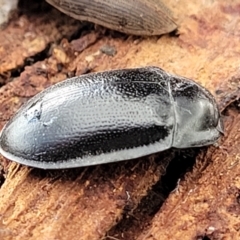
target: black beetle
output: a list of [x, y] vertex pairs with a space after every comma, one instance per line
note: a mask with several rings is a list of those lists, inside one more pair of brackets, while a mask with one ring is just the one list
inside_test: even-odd
[[170, 74], [157, 67], [146, 67], [142, 68], [117, 70], [88, 74], [72, 78], [52, 86], [38, 94], [28, 101], [4, 127], [0, 136], [0, 151], [2, 155], [14, 161], [38, 168], [51, 169], [72, 168], [107, 163], [136, 158], [165, 150], [172, 147], [179, 148], [199, 147], [215, 143], [223, 131], [219, 110], [213, 97], [208, 91], [191, 80]]

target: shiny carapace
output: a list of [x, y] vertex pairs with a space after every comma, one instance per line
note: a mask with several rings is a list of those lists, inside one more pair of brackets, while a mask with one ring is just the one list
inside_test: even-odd
[[182, 148], [199, 147], [215, 143], [223, 131], [219, 110], [213, 97], [207, 90], [191, 80], [170, 74], [157, 67], [146, 67], [142, 68], [117, 70], [88, 74], [72, 78], [52, 86], [38, 94], [23, 105], [20, 109], [4, 127], [0, 136], [0, 153], [9, 159], [26, 165], [38, 168], [51, 169], [72, 168], [106, 163], [137, 158], [172, 148]]

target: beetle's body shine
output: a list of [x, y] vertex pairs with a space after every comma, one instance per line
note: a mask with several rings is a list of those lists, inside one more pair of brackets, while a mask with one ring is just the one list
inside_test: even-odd
[[134, 69], [116, 70], [79, 76], [66, 80], [51, 87], [38, 94], [27, 102], [5, 126], [0, 134], [0, 153], [11, 160], [27, 165], [39, 168], [54, 169], [79, 167], [131, 159], [162, 151], [172, 147], [183, 148], [208, 145], [213, 143], [219, 138], [222, 128], [220, 117], [214, 98], [209, 92], [191, 80], [169, 74], [157, 67], [147, 67]]

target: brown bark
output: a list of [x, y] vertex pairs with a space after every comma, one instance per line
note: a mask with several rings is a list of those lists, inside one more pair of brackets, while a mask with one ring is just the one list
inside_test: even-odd
[[[154, 239], [214, 239], [240, 239], [239, 197], [240, 181], [239, 173], [240, 143], [239, 90], [240, 2], [236, 0], [202, 1], [170, 0], [167, 5], [171, 8], [180, 27], [178, 36], [167, 35], [160, 37], [141, 38], [91, 28], [72, 19], [43, 4], [42, 11], [29, 11], [27, 5], [20, 14], [15, 16], [5, 29], [0, 30], [0, 84], [4, 86], [0, 87], [0, 129], [26, 100], [45, 88], [68, 77], [91, 71], [99, 71], [120, 68], [153, 65], [158, 66], [167, 71], [193, 79], [202, 84], [214, 94], [224, 114], [225, 135], [219, 143], [219, 147], [213, 146], [201, 150], [193, 167], [182, 170], [178, 184], [168, 197], [164, 199], [166, 181], [161, 182], [167, 164], [173, 157], [173, 152], [169, 151], [155, 156], [131, 161], [63, 171], [48, 171], [33, 169], [13, 163], [0, 156], [0, 162], [6, 179], [0, 189], [0, 239]], [[176, 156], [172, 168], [177, 168], [178, 157], [184, 162], [185, 153]], [[167, 168], [166, 179], [176, 179], [175, 173]], [[115, 49], [116, 54], [105, 55], [106, 47]]]

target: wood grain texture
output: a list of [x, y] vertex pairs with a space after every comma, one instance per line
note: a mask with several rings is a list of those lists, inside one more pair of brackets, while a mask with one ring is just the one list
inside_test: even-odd
[[[114, 33], [112, 35], [86, 29], [81, 33], [65, 38], [58, 34], [60, 41], [52, 43], [44, 58], [35, 60], [31, 65], [25, 66], [24, 61], [28, 56], [20, 41], [12, 48], [4, 47], [0, 54], [2, 60], [9, 55], [9, 59], [0, 65], [4, 85], [0, 90], [0, 128], [27, 99], [43, 89], [70, 76], [76, 75], [91, 71], [97, 71], [128, 67], [137, 67], [151, 65], [158, 66], [166, 70], [195, 80], [207, 88], [215, 95], [222, 110], [229, 106], [224, 112], [224, 121], [226, 128], [226, 136], [221, 140], [219, 148], [211, 147], [207, 150], [203, 149], [192, 170], [185, 170], [185, 176], [182, 175], [178, 186], [166, 200], [163, 206], [153, 210], [151, 216], [145, 212], [147, 206], [153, 206], [151, 201], [141, 204], [144, 197], [149, 195], [153, 186], [159, 182], [171, 157], [171, 153], [164, 153], [156, 157], [94, 167], [63, 171], [43, 171], [32, 169], [12, 163], [0, 156], [0, 160], [6, 179], [0, 189], [0, 239], [173, 239], [200, 239], [206, 237], [213, 239], [239, 239], [239, 190], [240, 186], [239, 171], [239, 101], [239, 51], [240, 19], [239, 15], [240, 3], [236, 0], [229, 2], [223, 1], [180, 1], [170, 0], [168, 5], [177, 17], [179, 26], [179, 36], [168, 36], [145, 38], [128, 37]], [[34, 22], [43, 17], [47, 18], [49, 28], [43, 27], [34, 34], [48, 38], [51, 32], [59, 32], [59, 22], [62, 18], [49, 18], [49, 13], [42, 12], [33, 19], [31, 10], [15, 18], [0, 34], [6, 39], [12, 39], [15, 30], [21, 36], [36, 29]], [[116, 49], [116, 53], [113, 57], [105, 54], [99, 49], [106, 45]], [[19, 19], [26, 19], [26, 27], [17, 30], [13, 27], [19, 23]], [[61, 29], [71, 29], [71, 23], [62, 20]], [[51, 41], [44, 41], [43, 46], [34, 52], [43, 51]], [[12, 69], [20, 71], [20, 75], [11, 79]], [[141, 212], [141, 218], [137, 218], [137, 211]], [[15, 63], [21, 58], [20, 67]], [[157, 194], [161, 195], [164, 189], [160, 189]], [[133, 215], [131, 222], [126, 221]]]
[[228, 117], [225, 117], [225, 130], [226, 136], [223, 140], [220, 149], [210, 148], [207, 153], [198, 157], [194, 170], [185, 176], [185, 178], [176, 189], [169, 197], [167, 201], [151, 222], [151, 226], [148, 230], [143, 232], [137, 239], [142, 240], [168, 239], [174, 237], [174, 239], [200, 239], [206, 237], [213, 239], [240, 239], [239, 226], [239, 215], [240, 211], [239, 202], [239, 196], [240, 176], [239, 178], [240, 166], [239, 164], [240, 156], [239, 148], [240, 144], [240, 109], [236, 110], [234, 107], [227, 112]]
[[28, 13], [24, 14], [19, 13], [18, 18], [9, 22], [7, 27], [1, 29], [0, 42], [1, 42], [0, 47], [0, 73], [4, 78], [11, 77], [11, 73], [10, 72], [22, 67], [26, 64], [29, 64], [35, 60], [30, 58], [38, 54], [40, 55], [48, 46], [50, 44], [58, 41], [65, 37], [69, 38], [83, 25], [75, 20], [61, 14], [56, 10], [50, 8], [44, 4], [42, 5], [35, 3], [37, 6], [30, 8]]
[[10, 169], [8, 177], [1, 189], [1, 194], [0, 198], [1, 204], [0, 208], [1, 216], [0, 235], [2, 239], [101, 239], [105, 234], [116, 222], [120, 220], [125, 206], [129, 204], [136, 206], [140, 200], [141, 196], [145, 196], [149, 185], [154, 184], [161, 172], [159, 166], [145, 159], [145, 161], [130, 163], [122, 165], [117, 164], [67, 171], [42, 171], [19, 166], [12, 164]]

